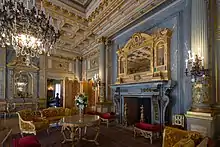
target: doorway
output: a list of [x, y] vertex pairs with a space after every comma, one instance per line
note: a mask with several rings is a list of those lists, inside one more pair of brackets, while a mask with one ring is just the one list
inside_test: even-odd
[[63, 84], [62, 80], [52, 79], [47, 79], [47, 107], [62, 107], [63, 105], [63, 92], [62, 90]]

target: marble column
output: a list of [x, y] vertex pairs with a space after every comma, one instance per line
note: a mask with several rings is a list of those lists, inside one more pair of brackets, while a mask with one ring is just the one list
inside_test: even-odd
[[[209, 42], [208, 37], [208, 1], [206, 0], [193, 0], [192, 3], [192, 7], [191, 14], [192, 12], [191, 27], [191, 51], [197, 55], [204, 57], [204, 68], [206, 69], [210, 69], [210, 65], [209, 67], [210, 62], [209, 58], [210, 54], [209, 45], [208, 47]], [[212, 102], [210, 92], [210, 81], [210, 77], [200, 77], [196, 82], [192, 83], [192, 110], [195, 111], [210, 112], [210, 105]]]
[[216, 38], [215, 39], [215, 53], [214, 51], [215, 59], [215, 87], [216, 91], [215, 92], [216, 102], [220, 110], [220, 91], [216, 89], [220, 89], [220, 63], [219, 65], [220, 61], [220, 0], [217, 0], [215, 5], [215, 3], [213, 4], [215, 7], [217, 3], [217, 9], [214, 13], [213, 11], [213, 16], [217, 16], [216, 20], [217, 26], [216, 30], [214, 30], [215, 34], [214, 34]]
[[75, 74], [76, 72], [76, 77], [80, 82], [82, 78], [81, 79], [82, 75], [82, 65], [81, 61], [82, 63], [82, 58], [80, 57], [76, 57], [75, 65], [76, 69]]
[[109, 77], [110, 79], [112, 75], [109, 75], [109, 57], [112, 57], [109, 55], [111, 46], [111, 41], [107, 40], [105, 42], [106, 47], [105, 56], [105, 79], [106, 85], [105, 89], [106, 93], [106, 99], [109, 100], [110, 100], [109, 95]]
[[115, 84], [117, 80], [118, 70], [117, 72], [118, 68], [118, 63], [117, 60], [118, 62], [117, 55], [116, 51], [117, 51], [119, 47], [119, 45], [115, 43], [114, 44], [112, 48], [112, 84]]
[[[197, 81], [192, 83], [192, 105], [191, 110], [186, 113], [185, 115], [187, 119], [187, 128], [188, 130], [200, 132], [202, 135], [214, 138], [216, 134], [216, 127], [215, 129], [216, 120], [215, 113], [213, 113], [211, 106], [213, 103], [211, 90], [210, 86], [212, 81], [211, 80], [210, 75], [211, 77], [212, 71], [211, 71], [209, 75], [209, 76], [202, 77], [197, 79]], [[209, 44], [210, 38], [208, 26], [210, 20], [208, 20], [208, 19], [210, 15], [208, 8], [209, 4], [208, 5], [209, 0], [191, 0], [192, 4], [191, 11], [192, 15], [191, 20], [191, 42], [192, 52], [196, 54], [204, 57], [204, 68], [206, 69], [213, 70], [210, 65], [212, 51], [210, 49]]]
[[97, 40], [100, 56], [99, 54], [99, 76], [101, 81], [99, 93], [99, 100], [100, 102], [104, 102], [106, 100], [105, 93], [106, 92], [105, 89], [105, 83], [106, 85], [105, 76], [105, 54], [106, 50], [105, 43], [106, 39], [103, 37], [99, 38]]
[[40, 58], [40, 63], [39, 78], [39, 86], [40, 84], [39, 91], [39, 98], [41, 98], [46, 99], [47, 97], [47, 66], [48, 68], [47, 56], [45, 55], [41, 55]]

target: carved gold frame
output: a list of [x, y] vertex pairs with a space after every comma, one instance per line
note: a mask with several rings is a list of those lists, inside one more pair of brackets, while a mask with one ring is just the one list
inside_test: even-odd
[[[169, 80], [170, 78], [170, 40], [172, 33], [169, 29], [165, 28], [166, 29], [158, 29], [155, 33], [151, 34], [141, 33], [136, 33], [132, 35], [132, 36], [122, 49], [121, 47], [117, 52], [116, 52], [118, 56], [118, 76], [116, 84], [125, 83], [134, 83], [151, 81], [162, 80]], [[150, 64], [150, 69], [149, 71], [136, 73], [128, 74], [127, 69], [128, 71], [128, 55], [137, 50], [143, 50], [147, 47], [149, 51], [150, 49], [150, 55], [151, 53], [150, 59], [151, 63]], [[158, 65], [159, 57], [159, 53], [158, 51], [160, 50], [163, 49], [162, 54], [162, 60], [160, 56], [160, 60], [163, 62], [159, 64]], [[122, 69], [121, 66], [122, 63], [123, 67]], [[121, 68], [122, 70], [125, 72], [121, 72]]]

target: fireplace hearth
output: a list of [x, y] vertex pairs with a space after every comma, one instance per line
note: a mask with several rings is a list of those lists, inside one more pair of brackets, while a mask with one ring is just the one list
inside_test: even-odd
[[148, 123], [151, 123], [151, 98], [149, 98], [143, 97], [145, 98], [139, 97], [124, 97], [124, 104], [128, 105], [127, 106], [127, 119], [128, 125], [132, 125], [138, 122], [140, 122], [141, 116], [141, 108], [143, 105], [144, 111], [144, 121]]

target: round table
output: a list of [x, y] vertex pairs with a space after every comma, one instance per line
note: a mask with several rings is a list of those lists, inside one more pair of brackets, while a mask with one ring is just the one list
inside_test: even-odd
[[[77, 143], [81, 141], [81, 140], [85, 140], [88, 141], [93, 142], [98, 145], [98, 142], [96, 141], [99, 134], [99, 130], [100, 130], [99, 126], [100, 122], [100, 119], [98, 115], [85, 115], [81, 117], [82, 116], [76, 115], [72, 115], [74, 116], [69, 116], [63, 117], [60, 121], [61, 127], [62, 125], [61, 133], [63, 134], [64, 140], [62, 143], [69, 141], [73, 142], [73, 146], [75, 145], [74, 142], [78, 141], [77, 142]], [[88, 126], [92, 126], [95, 128], [96, 132], [95, 138], [91, 140], [86, 139], [85, 134], [86, 136], [87, 128]], [[65, 131], [69, 131], [70, 133], [69, 137], [65, 132]], [[84, 134], [83, 132], [84, 129]]]

